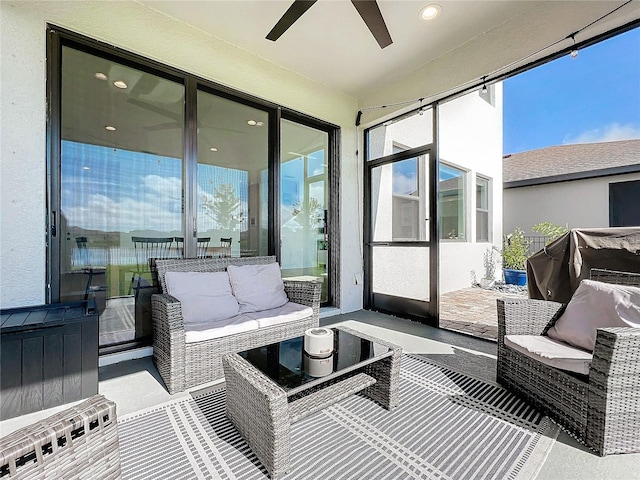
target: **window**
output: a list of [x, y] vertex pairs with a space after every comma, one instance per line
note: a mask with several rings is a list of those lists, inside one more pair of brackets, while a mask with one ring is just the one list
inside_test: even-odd
[[640, 205], [640, 180], [634, 180], [636, 181], [618, 182], [609, 184], [609, 227], [640, 226], [640, 210], [637, 205]]
[[478, 175], [476, 178], [476, 242], [489, 242], [489, 180]]
[[439, 170], [439, 196], [440, 218], [440, 238], [451, 240], [466, 240], [465, 223], [465, 200], [464, 189], [466, 173], [460, 169], [441, 163]]
[[393, 194], [392, 230], [392, 240], [398, 241], [424, 240], [423, 222], [419, 220], [425, 216], [420, 213], [424, 202], [421, 195], [422, 183], [420, 173], [420, 163], [418, 158], [412, 158], [392, 164], [392, 177], [393, 181], [392, 190]]

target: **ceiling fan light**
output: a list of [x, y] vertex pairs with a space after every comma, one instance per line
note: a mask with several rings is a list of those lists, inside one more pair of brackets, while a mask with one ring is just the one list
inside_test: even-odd
[[437, 4], [431, 4], [424, 7], [420, 10], [420, 19], [424, 21], [429, 21], [434, 19], [440, 15], [441, 11], [441, 6]]

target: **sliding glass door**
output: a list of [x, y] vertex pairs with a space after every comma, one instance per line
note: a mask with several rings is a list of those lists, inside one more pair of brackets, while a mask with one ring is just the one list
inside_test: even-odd
[[48, 74], [49, 133], [48, 234], [48, 297], [50, 302], [95, 300], [100, 318], [100, 346], [103, 353], [149, 344], [152, 336], [151, 296], [159, 290], [153, 274], [155, 259], [277, 255], [285, 277], [310, 276], [323, 282], [322, 299], [325, 304], [332, 301], [332, 288], [337, 288], [329, 243], [337, 228], [337, 207], [328, 200], [337, 197], [337, 184], [329, 185], [331, 168], [337, 166], [337, 127], [122, 51], [116, 52], [76, 34], [53, 32], [49, 37]]
[[129, 341], [151, 334], [148, 294], [152, 281], [148, 260], [153, 256], [170, 257], [179, 255], [174, 239], [184, 237], [184, 156], [183, 137], [185, 89], [181, 83], [68, 47], [62, 47], [61, 125], [59, 198], [60, 206], [53, 219], [59, 246], [59, 300], [63, 302], [95, 298], [100, 316], [100, 346]]
[[281, 237], [281, 261], [283, 276], [289, 277], [302, 276], [312, 276], [323, 283], [321, 302], [326, 303], [328, 299], [328, 271], [329, 251], [328, 220], [328, 167], [329, 135], [325, 132], [287, 120], [282, 120], [282, 145], [280, 171], [281, 175], [280, 225]]
[[269, 219], [268, 190], [268, 171], [269, 121], [267, 112], [199, 89], [197, 96], [198, 127], [197, 132], [198, 159], [197, 176], [197, 232], [199, 256], [247, 256], [266, 255], [268, 251], [268, 223]]

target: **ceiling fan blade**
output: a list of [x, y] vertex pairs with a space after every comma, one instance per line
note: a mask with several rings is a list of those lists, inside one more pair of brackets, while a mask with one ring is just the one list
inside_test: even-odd
[[393, 43], [378, 5], [375, 0], [351, 0], [353, 4], [369, 29], [382, 49]]
[[313, 5], [318, 0], [295, 0], [294, 2], [284, 14], [268, 34], [265, 38], [270, 40], [275, 41]]
[[177, 112], [173, 112], [167, 109], [153, 105], [153, 104], [131, 97], [130, 97], [125, 101], [134, 105], [161, 115], [176, 121], [182, 121], [182, 114]]
[[143, 127], [145, 130], [150, 131], [160, 131], [173, 129], [177, 129], [182, 128], [180, 124], [176, 122], [165, 122], [167, 123], [163, 123], [154, 125], [148, 125]]

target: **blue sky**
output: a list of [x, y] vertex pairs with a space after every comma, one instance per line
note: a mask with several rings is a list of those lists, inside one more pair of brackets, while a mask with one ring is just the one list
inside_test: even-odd
[[504, 155], [553, 145], [621, 140], [640, 137], [640, 27], [581, 50], [575, 59], [568, 55], [505, 80], [504, 85]]

